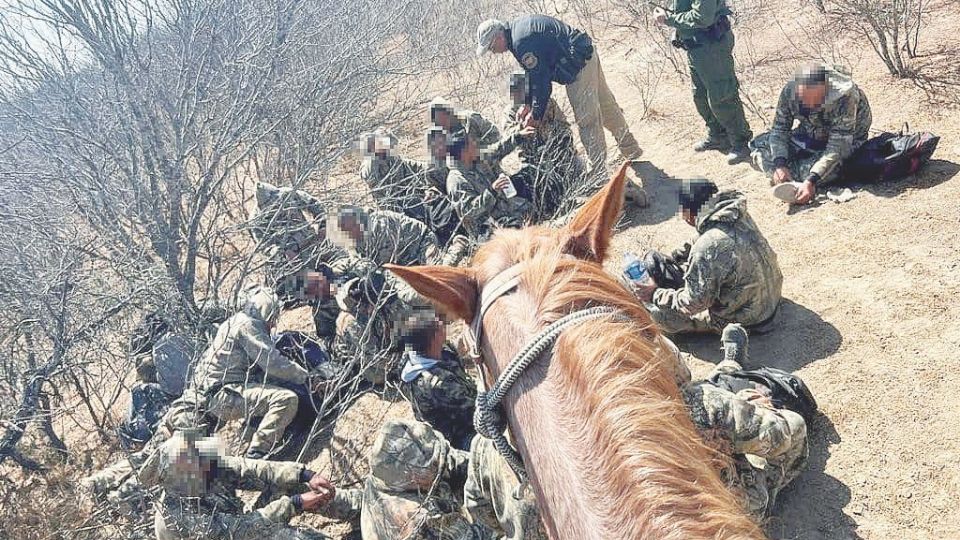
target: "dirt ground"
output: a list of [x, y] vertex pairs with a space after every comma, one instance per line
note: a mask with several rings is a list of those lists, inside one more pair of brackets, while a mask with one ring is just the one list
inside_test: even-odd
[[[677, 179], [704, 175], [724, 188], [741, 190], [749, 197], [749, 210], [777, 252], [784, 275], [784, 303], [774, 331], [751, 339], [751, 366], [770, 365], [800, 373], [814, 391], [823, 413], [811, 427], [810, 467], [783, 494], [766, 530], [773, 539], [939, 539], [959, 537], [960, 462], [960, 372], [955, 353], [960, 349], [960, 199], [953, 190], [960, 189], [960, 108], [941, 93], [931, 97], [912, 81], [892, 80], [873, 53], [841, 39], [836, 48], [868, 95], [876, 130], [897, 131], [906, 120], [916, 130], [931, 131], [942, 137], [935, 159], [918, 176], [887, 185], [852, 186], [857, 198], [843, 204], [825, 200], [804, 208], [790, 208], [771, 197], [766, 177], [747, 164], [727, 166], [719, 153], [695, 154], [690, 148], [703, 133], [685, 81], [676, 75], [662, 78], [646, 119], [640, 119], [644, 99], [630, 80], [635, 70], [631, 35], [612, 31], [600, 38], [603, 67], [608, 81], [644, 149], [643, 181], [655, 200], [649, 209], [629, 209], [607, 265], [616, 272], [622, 252], [671, 248], [693, 232], [676, 215]], [[794, 49], [804, 43], [804, 33], [784, 21], [737, 26], [741, 85], [757, 107], [747, 114], [755, 133], [765, 131], [783, 81], [808, 56]], [[349, 484], [364, 474], [363, 450], [384, 417], [410, 416], [408, 405], [367, 395], [336, 425], [330, 445], [314, 463]], [[936, 6], [921, 44], [923, 72], [939, 80], [960, 79], [957, 57], [960, 10], [950, 3]], [[695, 374], [704, 374], [719, 357], [718, 339], [706, 337], [678, 340]], [[767, 15], [790, 12], [777, 1], [761, 10]], [[326, 532], [339, 536], [345, 528], [331, 525]], [[559, 87], [555, 95], [563, 106], [567, 101]], [[466, 103], [494, 114], [499, 109]]]

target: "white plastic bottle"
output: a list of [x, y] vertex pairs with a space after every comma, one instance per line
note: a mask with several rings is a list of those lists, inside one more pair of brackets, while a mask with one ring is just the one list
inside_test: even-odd
[[503, 174], [500, 176], [507, 179], [507, 183], [502, 190], [502, 192], [506, 198], [512, 198], [517, 195], [517, 191], [511, 179], [507, 175]]

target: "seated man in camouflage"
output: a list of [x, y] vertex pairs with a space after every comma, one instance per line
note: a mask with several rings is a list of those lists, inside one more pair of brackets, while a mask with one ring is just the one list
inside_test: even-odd
[[305, 191], [286, 187], [279, 187], [262, 181], [257, 183], [256, 192], [257, 211], [251, 220], [251, 233], [261, 245], [260, 250], [269, 257], [269, 269], [275, 279], [303, 270], [310, 270], [320, 263], [327, 263], [339, 256], [338, 250], [326, 239], [325, 217], [326, 211], [322, 202]]
[[[220, 442], [212, 437], [205, 437], [197, 430], [183, 430], [176, 433], [149, 457], [139, 471], [140, 480], [148, 487], [160, 486], [163, 491], [156, 505], [155, 532], [157, 540], [251, 540], [265, 538], [287, 540], [314, 540], [326, 538], [318, 532], [290, 527], [286, 522], [302, 512], [317, 510], [334, 499], [336, 489], [327, 479], [307, 469], [303, 464], [292, 462], [274, 462], [228, 456], [219, 448]], [[294, 488], [298, 486], [309, 487], [309, 491], [291, 496], [284, 496], [255, 511], [244, 513], [244, 502], [237, 496], [237, 490], [261, 490], [269, 487]]]
[[[518, 146], [521, 167], [516, 176], [530, 187], [538, 218], [551, 219], [565, 199], [571, 200], [580, 195], [590, 195], [584, 166], [577, 154], [571, 127], [561, 109], [552, 97], [550, 97], [543, 117], [536, 127], [534, 136], [522, 139]], [[519, 115], [526, 109], [529, 81], [526, 71], [512, 73], [510, 80], [510, 93], [512, 101], [504, 111], [504, 133], [511, 134], [519, 132], [523, 126], [523, 118]]]
[[475, 433], [473, 423], [476, 395], [476, 383], [466, 372], [454, 348], [446, 344], [446, 327], [432, 310], [417, 310], [403, 322], [403, 339], [406, 348], [401, 376], [403, 394], [410, 402], [417, 420], [426, 422], [443, 435], [457, 449], [468, 450]]
[[[815, 197], [818, 187], [837, 180], [844, 161], [867, 140], [872, 120], [871, 109], [866, 96], [847, 74], [823, 65], [813, 65], [805, 68], [785, 86], [780, 95], [774, 122], [770, 132], [762, 134], [752, 141], [753, 157], [763, 171], [771, 175], [775, 196], [787, 202], [795, 204], [807, 204]], [[800, 124], [793, 128], [795, 120]]]
[[466, 131], [474, 134], [479, 144], [484, 147], [496, 144], [500, 139], [500, 133], [494, 123], [485, 118], [478, 112], [456, 108], [448, 101], [441, 97], [436, 97], [429, 104], [430, 121], [435, 126], [443, 129], [446, 133], [451, 134], [461, 131]]
[[653, 319], [666, 334], [720, 332], [726, 324], [736, 322], [748, 326], [756, 326], [770, 321], [776, 313], [781, 297], [782, 277], [776, 255], [748, 213], [744, 195], [735, 191], [720, 192], [715, 184], [704, 179], [684, 180], [679, 197], [679, 202], [684, 220], [697, 229], [697, 236], [668, 257], [657, 257], [673, 268], [676, 275], [682, 273], [682, 280], [664, 280], [661, 273], [648, 264], [653, 281], [650, 285], [634, 286], [634, 291], [640, 300], [646, 303]]
[[445, 241], [455, 230], [449, 201], [444, 194], [445, 189], [436, 185], [445, 180], [447, 169], [443, 162], [445, 157], [438, 149], [445, 137], [442, 132], [429, 131], [427, 141], [431, 157], [428, 163], [400, 157], [394, 154], [395, 138], [387, 132], [375, 132], [364, 136], [365, 151], [360, 170], [360, 176], [368, 186], [378, 208], [403, 214], [425, 224]]
[[[309, 375], [306, 369], [286, 358], [274, 346], [271, 331], [280, 313], [280, 303], [272, 289], [260, 287], [249, 292], [241, 310], [221, 324], [215, 338], [199, 360], [190, 387], [201, 396], [206, 411], [223, 421], [261, 417], [260, 425], [254, 434], [247, 452], [247, 457], [258, 459], [263, 457], [279, 443], [286, 428], [296, 415], [299, 401], [296, 392], [275, 385], [274, 380], [296, 385], [306, 385]], [[265, 379], [252, 380], [249, 373], [254, 368], [258, 368]]]
[[780, 491], [801, 473], [806, 464], [809, 451], [806, 422], [799, 413], [783, 408], [775, 408], [769, 396], [769, 389], [757, 384], [734, 392], [713, 381], [720, 375], [738, 372], [747, 358], [747, 334], [741, 325], [729, 325], [723, 332], [724, 359], [706, 379], [685, 384], [681, 389], [682, 396], [691, 413], [693, 421], [707, 442], [721, 452], [731, 455], [734, 469], [726, 472], [726, 481], [738, 492], [744, 494], [747, 510], [759, 520], [767, 517]]
[[[518, 177], [514, 182], [500, 169], [500, 161], [513, 150], [523, 139], [534, 135], [535, 128], [527, 127], [508, 136], [491, 147], [481, 149], [477, 139], [468, 132], [458, 132], [448, 137], [448, 147], [452, 164], [447, 180], [447, 193], [467, 234], [475, 238], [485, 236], [495, 227], [519, 227], [533, 215], [530, 190]], [[512, 194], [509, 189], [512, 184], [516, 193]]]

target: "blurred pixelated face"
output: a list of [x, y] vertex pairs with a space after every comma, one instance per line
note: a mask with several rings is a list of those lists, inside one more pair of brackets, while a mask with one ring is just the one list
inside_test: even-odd
[[439, 134], [431, 137], [429, 141], [429, 150], [432, 157], [437, 160], [444, 160], [447, 156], [447, 150], [445, 138], [442, 134]]
[[524, 86], [521, 82], [518, 84], [512, 84], [510, 88], [510, 94], [514, 104], [519, 104], [524, 103], [526, 99], [526, 94]]
[[363, 232], [362, 224], [357, 221], [357, 220], [350, 217], [344, 217], [340, 219], [339, 228], [351, 242], [358, 242], [362, 238]]
[[490, 45], [489, 50], [494, 53], [503, 53], [508, 50], [506, 38], [505, 34], [503, 32], [499, 32], [493, 40]]
[[696, 226], [696, 216], [692, 210], [681, 207], [680, 212], [684, 221], [691, 226]]
[[470, 163], [476, 161], [479, 156], [478, 150], [478, 146], [476, 140], [472, 136], [468, 136], [462, 155], [461, 156], [463, 162]]
[[305, 292], [307, 296], [323, 300], [331, 297], [331, 284], [325, 275], [319, 272], [308, 272], [307, 275], [306, 291]]
[[797, 95], [806, 110], [817, 111], [823, 104], [825, 100], [827, 92], [827, 84], [816, 84], [814, 85], [801, 85], [797, 87]]
[[451, 126], [451, 117], [450, 112], [442, 108], [439, 108], [435, 110], [433, 115], [435, 124], [449, 130]]

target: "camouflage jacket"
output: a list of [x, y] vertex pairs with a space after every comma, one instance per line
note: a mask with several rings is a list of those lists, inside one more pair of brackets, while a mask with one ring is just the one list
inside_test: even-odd
[[[462, 510], [462, 486], [466, 480], [470, 456], [468, 452], [451, 448], [448, 442], [427, 426], [417, 422], [399, 421], [410, 426], [411, 437], [375, 443], [371, 455], [371, 473], [365, 483], [361, 516], [362, 540], [390, 540], [401, 539], [424, 540], [480, 540], [493, 539], [482, 525], [470, 524]], [[395, 462], [389, 469], [380, 468], [373, 462], [385, 460]]]
[[229, 384], [241, 384], [247, 382], [249, 369], [258, 367], [269, 377], [296, 384], [303, 384], [307, 378], [307, 372], [304, 368], [281, 355], [275, 348], [269, 331], [261, 313], [256, 313], [252, 312], [239, 312], [220, 325], [215, 337], [199, 361], [192, 380], [192, 387], [204, 395], [219, 386]]
[[[729, 455], [748, 454], [771, 460], [785, 453], [793, 447], [793, 439], [799, 435], [796, 420], [800, 416], [791, 412], [761, 405], [755, 405], [744, 396], [716, 386], [707, 380], [692, 381], [682, 387], [682, 396], [698, 429], [711, 444]], [[715, 373], [735, 371], [742, 369], [735, 361], [724, 361], [719, 364], [707, 379]]]
[[[299, 463], [244, 459], [239, 457], [219, 455], [208, 473], [204, 475], [199, 464], [182, 460], [180, 440], [176, 437], [167, 441], [148, 457], [140, 468], [138, 476], [145, 487], [160, 486], [163, 491], [158, 509], [157, 532], [168, 531], [168, 537], [192, 537], [202, 532], [213, 538], [251, 537], [251, 529], [258, 529], [265, 534], [273, 525], [285, 523], [299, 512], [291, 498], [284, 496], [249, 514], [243, 514], [244, 504], [237, 494], [237, 490], [262, 490], [268, 487], [291, 488], [301, 484], [305, 466]], [[238, 520], [232, 516], [246, 518]]]
[[457, 110], [452, 116], [452, 124], [450, 132], [453, 133], [464, 129], [475, 137], [481, 146], [488, 146], [496, 144], [500, 139], [501, 135], [494, 123], [490, 121], [477, 112], [469, 110]]
[[[789, 82], [781, 92], [773, 125], [771, 130], [770, 143], [771, 157], [775, 161], [779, 158], [789, 161], [791, 138], [814, 145], [813, 151], [824, 152], [811, 169], [811, 175], [815, 174], [820, 178], [826, 178], [868, 138], [872, 119], [871, 109], [866, 96], [847, 74], [828, 68], [828, 91], [823, 106], [815, 111], [806, 111], [797, 95], [796, 81]], [[798, 127], [793, 129], [794, 120], [800, 121]]]
[[[360, 176], [366, 182], [377, 205], [384, 209], [402, 212], [411, 206], [421, 204], [431, 189], [437, 190], [436, 182], [446, 171], [445, 165], [436, 162], [426, 163], [391, 155], [380, 155], [374, 154], [365, 157], [361, 164]], [[438, 191], [442, 192], [442, 184]]]
[[[427, 369], [406, 375], [410, 370], [405, 366], [402, 388], [403, 393], [410, 401], [415, 415], [418, 420], [428, 423], [456, 447], [464, 449], [474, 435], [473, 420], [477, 392], [475, 382], [466, 372], [459, 357], [451, 347], [445, 347], [437, 364]], [[410, 353], [406, 353], [405, 363], [409, 364]]]
[[252, 232], [256, 240], [263, 243], [266, 253], [280, 263], [284, 263], [292, 259], [299, 259], [304, 263], [326, 249], [333, 249], [329, 242], [325, 242], [322, 235], [315, 228], [318, 224], [322, 226], [325, 209], [321, 201], [304, 191], [292, 189], [288, 187], [278, 187], [261, 181], [257, 186], [257, 210], [253, 220]]
[[747, 212], [745, 196], [735, 191], [726, 191], [718, 194], [704, 205], [697, 217], [697, 236], [692, 243], [674, 252], [673, 257], [686, 267], [683, 289], [657, 289], [653, 296], [653, 305], [691, 315], [707, 310], [718, 323], [738, 322], [748, 326], [764, 322], [775, 314], [781, 298], [782, 275], [777, 262], [777, 256]]
[[426, 263], [431, 250], [436, 249], [437, 239], [424, 223], [399, 213], [387, 211], [374, 211], [369, 213], [366, 230], [356, 246], [356, 254], [362, 258], [371, 261], [379, 266], [388, 263], [404, 265], [421, 265]]
[[473, 164], [454, 163], [448, 174], [447, 181], [447, 193], [466, 231], [473, 236], [480, 236], [491, 223], [502, 226], [519, 227], [532, 211], [531, 205], [525, 199], [518, 197], [507, 198], [499, 191], [492, 190], [492, 185], [502, 171], [500, 167], [500, 161], [517, 147], [521, 139], [520, 135], [514, 134], [505, 138], [496, 144], [481, 151], [481, 157]]
[[[519, 158], [522, 164], [528, 166], [541, 166], [552, 165], [559, 159], [569, 159], [569, 154], [576, 154], [571, 127], [564, 114], [553, 98], [550, 98], [536, 133], [533, 137], [521, 139], [518, 144]], [[504, 110], [504, 132], [512, 134], [517, 132], [522, 128], [515, 115], [524, 104], [511, 104]]]

